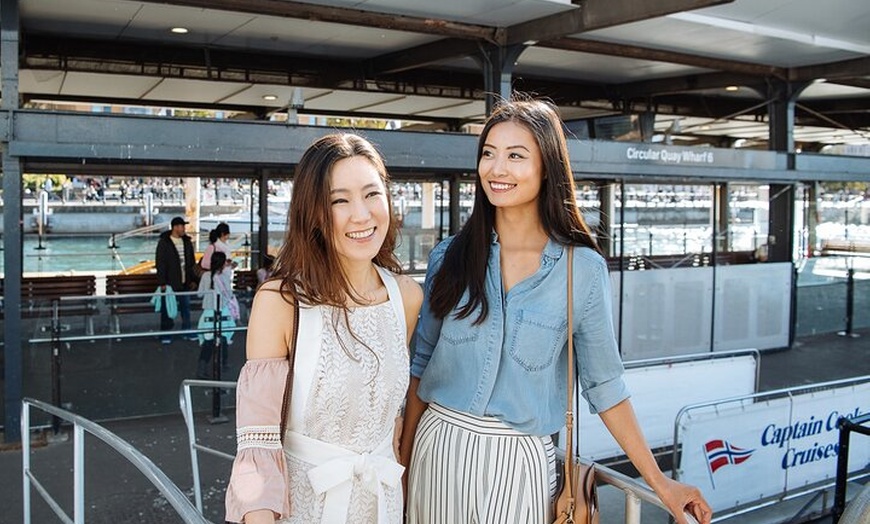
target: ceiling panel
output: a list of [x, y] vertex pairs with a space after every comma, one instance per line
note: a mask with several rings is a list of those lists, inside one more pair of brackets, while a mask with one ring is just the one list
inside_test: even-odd
[[829, 4], [823, 4], [816, 0], [737, 0], [732, 3], [698, 10], [693, 13], [755, 24], [760, 26], [785, 30], [810, 35], [866, 44], [870, 42], [870, 5], [866, 0], [838, 0]]
[[[293, 86], [260, 84], [251, 86], [247, 89], [240, 91], [221, 100], [223, 104], [250, 106], [263, 106], [274, 109], [288, 106], [292, 100], [294, 89], [301, 89], [303, 102], [316, 99], [318, 97], [333, 91], [325, 89], [301, 88], [294, 88]], [[274, 101], [262, 99], [267, 95], [271, 95], [277, 97]]]
[[59, 32], [81, 36], [112, 38], [118, 37], [127, 23], [135, 17], [142, 5], [138, 2], [130, 2], [95, 0], [20, 0], [20, 15], [23, 27], [27, 30], [55, 33]]
[[23, 69], [19, 71], [19, 91], [23, 94], [29, 93], [48, 94], [59, 94], [64, 80], [65, 74], [59, 71], [51, 71]]
[[227, 98], [250, 89], [252, 85], [244, 83], [221, 82], [202, 80], [191, 80], [172, 78], [167, 78], [159, 82], [149, 91], [142, 96], [142, 100], [169, 100], [181, 102], [189, 102], [222, 103]]
[[[158, 5], [145, 3], [123, 31], [121, 37], [142, 40], [165, 40], [169, 43], [180, 44], [212, 44], [217, 42], [226, 34], [250, 22], [254, 16], [249, 14], [166, 5]], [[178, 26], [189, 29], [188, 34], [174, 34], [168, 30]]]
[[700, 55], [723, 59], [742, 61], [784, 67], [793, 67], [832, 62], [854, 58], [859, 55], [853, 52], [804, 44], [785, 39], [774, 38], [665, 17], [584, 33], [583, 38], [604, 42], [625, 44]]
[[138, 99], [160, 82], [161, 79], [141, 76], [93, 73], [85, 73], [71, 72], [66, 74], [60, 94], [68, 96], [88, 96], [114, 98]]
[[484, 101], [465, 101], [467, 102], [419, 113], [417, 115], [435, 118], [453, 118], [466, 120], [473, 119], [481, 119], [486, 115]]

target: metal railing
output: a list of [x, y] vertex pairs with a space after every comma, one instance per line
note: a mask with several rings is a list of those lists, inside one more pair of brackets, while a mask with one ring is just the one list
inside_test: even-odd
[[[680, 480], [678, 473], [682, 448], [679, 437], [682, 417], [689, 411], [704, 408], [718, 408], [727, 404], [749, 403], [754, 404], [780, 399], [788, 399], [791, 404], [796, 395], [840, 387], [861, 385], [870, 382], [870, 374], [820, 383], [804, 385], [762, 392], [749, 395], [687, 405], [677, 414], [674, 424], [674, 443], [672, 461], [675, 480]], [[805, 496], [823, 494], [823, 507], [826, 506], [826, 490], [836, 486], [836, 481], [820, 480], [790, 491], [784, 485], [782, 491], [769, 496], [760, 498], [741, 506], [718, 511], [712, 522], [719, 522], [790, 500], [798, 499]], [[870, 476], [870, 470], [855, 472], [850, 478], [847, 471], [847, 480], [856, 480]], [[799, 509], [798, 517], [807, 507]]]
[[203, 511], [201, 481], [199, 467], [198, 450], [231, 461], [235, 456], [198, 443], [196, 436], [195, 422], [193, 414], [193, 405], [191, 395], [191, 387], [200, 387], [213, 388], [212, 392], [215, 397], [219, 397], [219, 389], [236, 389], [237, 382], [187, 379], [183, 381], [179, 390], [179, 404], [187, 429], [193, 480], [195, 506], [200, 513]]
[[[130, 444], [102, 426], [81, 416], [38, 400], [26, 398], [22, 400], [21, 432], [22, 436], [22, 467], [24, 524], [31, 524], [31, 488], [35, 488], [37, 492], [60, 519], [66, 523], [83, 524], [85, 520], [85, 453], [84, 438], [85, 432], [92, 434], [114, 449], [124, 458], [138, 469], [161, 493], [185, 523], [205, 524], [209, 522], [196, 509], [180, 489], [149, 459]], [[73, 424], [73, 480], [74, 502], [73, 517], [69, 516], [39, 481], [31, 469], [30, 422], [30, 411], [31, 407], [41, 410]]]
[[[604, 466], [595, 464], [597, 482], [611, 485], [623, 491], [625, 498], [625, 524], [640, 524], [642, 502], [646, 502], [668, 511], [666, 507], [653, 490], [630, 477]], [[688, 524], [699, 524], [691, 514], [683, 513]]]
[[837, 470], [834, 500], [832, 511], [833, 523], [835, 524], [839, 522], [845, 510], [846, 504], [846, 486], [849, 475], [848, 470], [850, 439], [850, 432], [855, 432], [865, 436], [870, 436], [870, 427], [863, 425], [870, 422], [870, 413], [865, 413], [857, 417], [851, 419], [844, 417], [840, 418], [837, 422], [837, 427], [839, 431], [839, 450], [837, 460]]
[[[198, 455], [199, 451], [232, 461], [236, 456], [197, 443], [191, 396], [191, 387], [202, 387], [220, 389], [235, 389], [238, 385], [234, 382], [198, 380], [184, 380], [180, 388], [179, 395], [179, 403], [188, 431], [196, 508], [202, 512], [202, 499]], [[641, 524], [641, 507], [643, 502], [651, 503], [667, 511], [665, 506], [655, 493], [649, 488], [628, 476], [601, 465], [595, 464], [597, 482], [611, 485], [623, 491], [625, 498], [625, 524]], [[697, 520], [689, 514], [685, 513], [687, 524], [697, 524]], [[561, 451], [564, 458], [564, 451], [559, 449], [557, 453]]]

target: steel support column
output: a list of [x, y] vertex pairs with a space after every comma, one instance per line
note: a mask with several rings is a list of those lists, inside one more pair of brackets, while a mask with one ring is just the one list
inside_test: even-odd
[[460, 228], [461, 212], [461, 205], [460, 201], [461, 197], [461, 193], [460, 189], [461, 185], [461, 177], [458, 173], [451, 176], [449, 183], [449, 207], [450, 211], [449, 216], [449, 234], [454, 235], [459, 232]]
[[614, 184], [609, 181], [604, 181], [597, 184], [599, 203], [599, 221], [593, 232], [596, 234], [599, 246], [607, 257], [611, 257], [615, 255], [615, 245], [613, 233], [614, 220], [613, 211], [615, 209], [614, 202]]
[[[810, 84], [806, 83], [798, 84], [774, 80], [768, 87], [769, 137], [769, 149], [775, 151], [787, 154], [787, 169], [791, 170], [795, 169], [794, 118], [796, 100], [803, 89]], [[772, 262], [792, 262], [794, 243], [795, 205], [795, 184], [771, 184], [770, 189], [768, 260]]]
[[265, 169], [257, 169], [255, 173], [255, 177], [259, 185], [258, 207], [259, 225], [257, 235], [257, 248], [259, 252], [258, 262], [256, 267], [259, 268], [263, 266], [268, 249], [269, 242], [268, 219], [268, 175]]
[[486, 115], [490, 115], [494, 107], [499, 100], [509, 100], [512, 92], [512, 74], [515, 64], [521, 53], [527, 48], [522, 43], [508, 46], [486, 46], [482, 48], [480, 57], [477, 59], [483, 68], [486, 109]]
[[0, 62], [2, 98], [1, 108], [9, 114], [8, 131], [3, 135], [7, 141], [2, 144], [3, 202], [4, 232], [3, 236], [4, 276], [4, 321], [5, 397], [4, 438], [6, 443], [19, 442], [22, 438], [20, 426], [23, 371], [21, 317], [22, 241], [21, 222], [22, 168], [21, 159], [10, 154], [9, 143], [13, 138], [15, 110], [19, 108], [19, 91], [18, 87], [19, 71], [19, 0], [0, 0]]

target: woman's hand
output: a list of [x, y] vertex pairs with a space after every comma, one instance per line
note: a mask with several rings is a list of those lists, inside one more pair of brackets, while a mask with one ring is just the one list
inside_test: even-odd
[[667, 477], [662, 477], [661, 484], [654, 488], [659, 497], [674, 517], [678, 524], [687, 524], [683, 512], [691, 514], [701, 524], [710, 524], [712, 516], [712, 510], [700, 492], [696, 487], [680, 483]]

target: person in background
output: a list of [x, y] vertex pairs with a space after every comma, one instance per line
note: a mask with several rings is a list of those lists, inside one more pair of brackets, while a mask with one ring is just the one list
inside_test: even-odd
[[[158, 285], [163, 292], [169, 286], [176, 293], [189, 291], [192, 287], [194, 256], [194, 251], [191, 239], [185, 232], [185, 227], [188, 222], [182, 217], [174, 217], [170, 223], [170, 230], [161, 233], [156, 248], [155, 261]], [[178, 310], [182, 320], [182, 330], [188, 330], [191, 326], [190, 295], [176, 295], [178, 303]], [[165, 296], [160, 311], [160, 331], [171, 331], [174, 326], [174, 320], [166, 314]], [[171, 337], [161, 336], [162, 344], [171, 344]]]
[[[235, 327], [235, 323], [240, 317], [239, 303], [233, 292], [231, 270], [227, 261], [226, 254], [221, 251], [214, 251], [210, 259], [210, 270], [202, 275], [200, 280], [197, 294], [202, 298], [203, 313], [197, 328], [204, 330], [213, 330], [216, 318], [222, 328]], [[211, 362], [215, 345], [215, 337], [213, 333], [202, 332], [199, 336], [201, 350], [197, 370], [197, 378], [210, 378]], [[223, 372], [227, 373], [228, 346], [232, 338], [232, 332], [222, 334], [220, 342], [221, 351], [220, 360], [220, 365]]]
[[[414, 328], [422, 299], [421, 287], [410, 277], [399, 275], [401, 266], [394, 253], [398, 229], [391, 207], [388, 176], [381, 156], [369, 142], [354, 134], [332, 134], [321, 138], [306, 150], [297, 166], [285, 240], [276, 258], [273, 278], [265, 282], [255, 296], [247, 333], [247, 362], [240, 373], [237, 390], [237, 452], [226, 496], [227, 520], [232, 522], [322, 524], [362, 523], [397, 524], [403, 523], [402, 467], [397, 461], [400, 412], [408, 381], [408, 341]], [[282, 407], [288, 375], [288, 356], [299, 322], [286, 431], [282, 434]]]
[[263, 259], [263, 263], [261, 267], [257, 270], [256, 275], [257, 275], [258, 285], [261, 285], [271, 277], [273, 272], [273, 266], [275, 259], [273, 255], [266, 254]]
[[233, 269], [238, 265], [232, 261], [232, 249], [227, 243], [230, 236], [230, 228], [228, 224], [224, 222], [219, 222], [216, 227], [209, 232], [209, 244], [204, 251], [203, 256], [200, 262], [201, 267], [205, 270], [210, 270], [211, 254], [216, 251], [220, 251], [224, 253], [229, 263]]
[[681, 524], [685, 524], [684, 510], [693, 514], [702, 524], [710, 524], [711, 509], [698, 490], [664, 476], [647, 445], [631, 406], [613, 329], [608, 267], [576, 205], [575, 188], [562, 123], [553, 106], [538, 100], [505, 101], [490, 115], [479, 137], [475, 202], [470, 218], [457, 235], [442, 242], [431, 252], [425, 284], [425, 297], [416, 333], [401, 449], [403, 462], [408, 465], [408, 524], [461, 524], [475, 522], [551, 522], [556, 494], [555, 455], [551, 436], [564, 426], [566, 409], [565, 384], [567, 377], [567, 249], [573, 247], [573, 337], [583, 394], [639, 472]]

